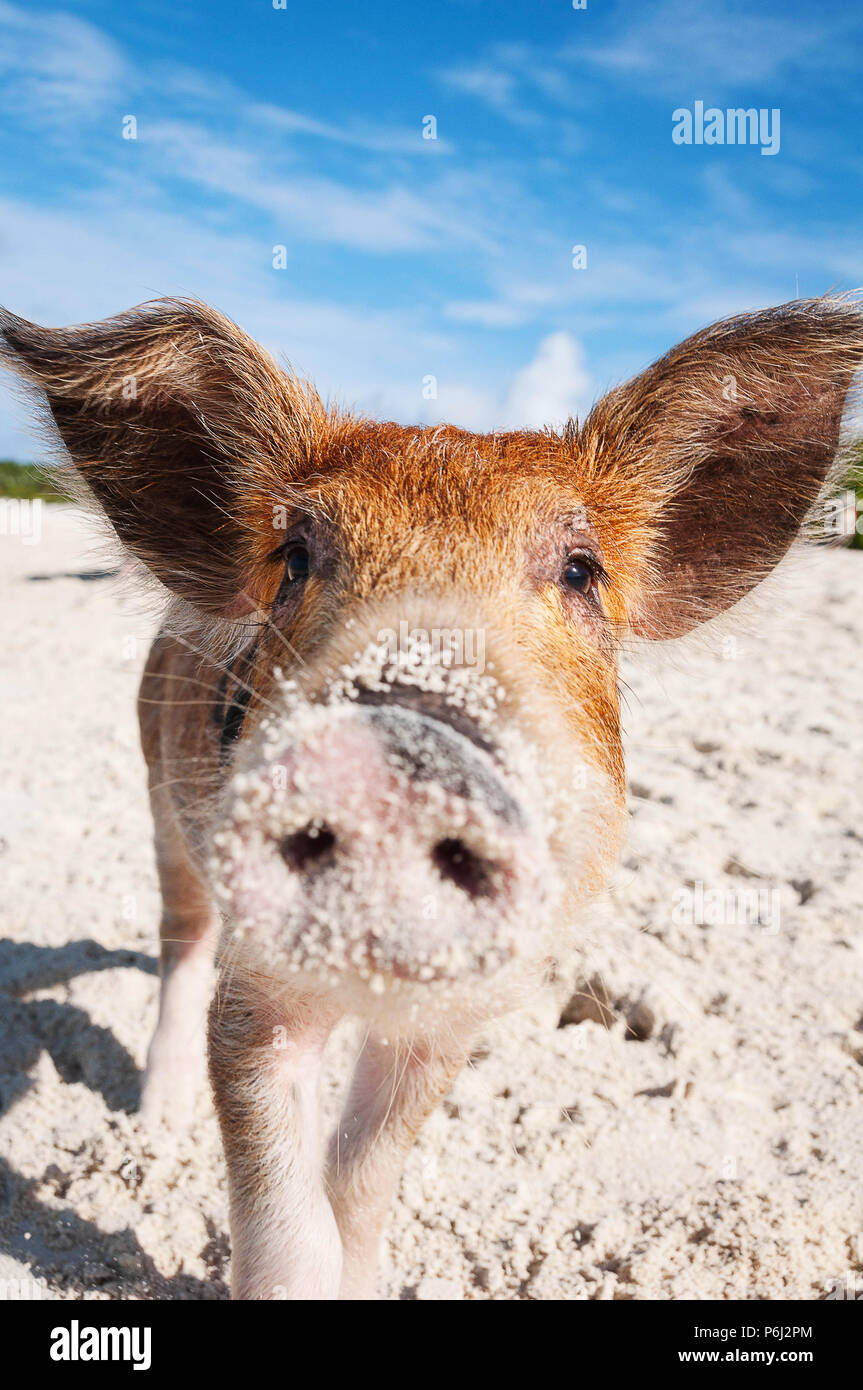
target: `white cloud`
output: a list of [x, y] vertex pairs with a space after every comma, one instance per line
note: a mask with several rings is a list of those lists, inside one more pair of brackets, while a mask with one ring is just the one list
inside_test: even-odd
[[513, 71], [508, 71], [506, 64], [513, 55], [505, 54], [501, 60], [481, 60], [477, 62], [443, 70], [439, 75], [452, 88], [479, 100], [493, 111], [519, 126], [537, 126], [543, 123], [541, 115], [524, 106], [518, 95], [520, 80]]
[[585, 416], [592, 401], [593, 388], [582, 345], [569, 332], [561, 331], [549, 335], [541, 341], [533, 358], [514, 375], [507, 386], [497, 389], [480, 381], [444, 376], [437, 380], [437, 398], [432, 402], [422, 400], [419, 379], [414, 384], [401, 377], [387, 389], [368, 394], [369, 405], [375, 414], [409, 423], [447, 423], [480, 432], [504, 429], [538, 428], [544, 425], [561, 426], [573, 415]]
[[591, 380], [586, 367], [583, 347], [569, 332], [559, 331], [548, 336], [542, 341], [534, 359], [516, 375], [508, 391], [503, 413], [505, 422], [510, 428], [537, 427], [548, 424], [560, 426], [571, 416], [584, 413], [590, 402]]
[[513, 327], [523, 322], [525, 313], [516, 305], [500, 301], [487, 300], [479, 301], [470, 301], [453, 301], [445, 306], [446, 317], [457, 322], [479, 325], [486, 327]]
[[450, 86], [469, 95], [476, 96], [494, 109], [506, 115], [511, 115], [512, 110], [517, 106], [516, 93], [516, 81], [513, 75], [484, 62], [445, 70], [440, 74]]
[[43, 120], [68, 115], [71, 109], [77, 114], [95, 113], [121, 89], [128, 76], [128, 69], [120, 50], [107, 36], [90, 24], [72, 15], [55, 12], [33, 13], [0, 0], [0, 100], [9, 112]]
[[381, 188], [357, 188], [337, 180], [285, 167], [292, 150], [262, 148], [261, 141], [214, 139], [204, 127], [184, 120], [167, 120], [141, 126], [141, 138], [163, 171], [233, 200], [239, 200], [270, 215], [277, 234], [280, 223], [285, 232], [274, 240], [287, 243], [298, 236], [379, 253], [422, 249], [446, 243], [489, 246], [488, 238], [473, 217], [476, 207], [466, 208], [445, 180], [437, 180], [426, 197], [397, 184]]
[[694, 78], [703, 92], [705, 83], [720, 82], [737, 86], [770, 79], [787, 66], [806, 59], [808, 64], [828, 50], [835, 53], [831, 40], [843, 24], [826, 22], [824, 12], [813, 11], [814, 23], [795, 17], [792, 23], [785, 15], [760, 14], [748, 1], [717, 6], [714, 0], [665, 0], [626, 26], [619, 26], [618, 34], [611, 43], [573, 46], [566, 55], [570, 61], [588, 61], [610, 73], [629, 78], [643, 77], [654, 88], [691, 90]]

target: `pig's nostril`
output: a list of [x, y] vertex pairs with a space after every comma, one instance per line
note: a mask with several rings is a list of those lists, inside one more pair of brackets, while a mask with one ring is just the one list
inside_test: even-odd
[[331, 853], [335, 845], [336, 838], [333, 832], [325, 827], [312, 827], [296, 832], [284, 838], [279, 845], [279, 850], [288, 867], [298, 872], [302, 872]]
[[493, 866], [474, 852], [459, 838], [448, 838], [439, 842], [432, 851], [432, 860], [442, 877], [452, 882], [471, 897], [490, 896], [493, 890]]

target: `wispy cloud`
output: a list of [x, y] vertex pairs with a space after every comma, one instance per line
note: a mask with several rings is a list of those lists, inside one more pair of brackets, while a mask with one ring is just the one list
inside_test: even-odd
[[458, 322], [492, 328], [512, 327], [524, 322], [526, 316], [523, 308], [515, 303], [504, 300], [463, 300], [450, 302], [444, 306], [444, 313], [448, 319]]
[[618, 1], [598, 36], [594, 27], [554, 46], [532, 40], [521, 44], [490, 43], [469, 61], [442, 71], [442, 77], [452, 86], [517, 124], [543, 126], [552, 119], [548, 110], [543, 117], [535, 109], [540, 96], [553, 105], [587, 112], [600, 91], [599, 83], [621, 82], [624, 91], [689, 92], [695, 82], [701, 92], [713, 85], [734, 91], [756, 84], [771, 84], [796, 72], [842, 68], [856, 71], [863, 21], [854, 7], [781, 5], [757, 8], [746, 0], [665, 0], [639, 7]]
[[632, 9], [625, 8], [626, 20], [611, 41], [569, 47], [565, 57], [571, 65], [582, 61], [595, 65], [606, 72], [658, 84], [665, 90], [689, 90], [696, 72], [699, 84], [715, 83], [736, 88], [773, 79], [791, 66], [838, 57], [837, 41], [848, 26], [841, 16], [824, 7], [803, 17], [798, 13], [792, 16], [784, 9], [773, 14], [761, 12], [745, 0], [734, 0], [721, 6], [710, 0], [667, 0], [640, 10], [637, 18], [631, 19]]
[[286, 108], [268, 104], [252, 104], [244, 107], [244, 116], [273, 131], [309, 135], [338, 144], [371, 152], [409, 155], [426, 158], [450, 153], [453, 149], [452, 142], [442, 138], [424, 138], [420, 122], [412, 129], [370, 125], [338, 125], [320, 120]]
[[502, 55], [500, 59], [494, 58], [444, 69], [439, 73], [442, 80], [453, 89], [480, 100], [492, 110], [517, 125], [536, 126], [543, 124], [543, 120], [539, 113], [523, 104], [520, 96], [521, 74], [509, 67], [513, 56], [510, 52]]
[[295, 152], [280, 147], [278, 140], [262, 145], [261, 138], [215, 138], [204, 125], [174, 119], [142, 126], [142, 140], [152, 150], [163, 171], [228, 199], [243, 202], [271, 216], [275, 232], [285, 229], [277, 242], [299, 236], [378, 253], [388, 253], [431, 246], [445, 239], [448, 243], [483, 242], [482, 234], [449, 203], [443, 183], [437, 187], [435, 197], [423, 197], [397, 183], [362, 189], [326, 176], [308, 174], [290, 166]]
[[61, 117], [94, 115], [121, 89], [128, 70], [120, 48], [101, 31], [82, 19], [64, 12], [34, 12], [0, 1], [0, 101], [6, 113], [45, 120]]

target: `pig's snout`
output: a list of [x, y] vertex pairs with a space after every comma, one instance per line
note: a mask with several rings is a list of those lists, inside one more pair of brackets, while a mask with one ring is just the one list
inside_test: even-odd
[[520, 952], [520, 944], [534, 933], [553, 879], [547, 846], [524, 803], [523, 791], [482, 737], [418, 709], [385, 702], [374, 706], [324, 707], [308, 714], [308, 727], [291, 737], [290, 724], [282, 730], [287, 746], [268, 763], [267, 777], [242, 776], [234, 808], [234, 840], [239, 839], [226, 880], [230, 911], [250, 949], [267, 959], [269, 970], [281, 964], [290, 971], [326, 975], [332, 983], [345, 974], [364, 976], [380, 992], [388, 980], [439, 981], [493, 973]]
[[[366, 711], [359, 721], [333, 735], [325, 768], [320, 748], [308, 747], [286, 759], [296, 788], [304, 792], [314, 816], [309, 824], [284, 836], [278, 847], [288, 869], [301, 876], [343, 872], [354, 858], [372, 853], [383, 876], [398, 871], [398, 860], [426, 856], [438, 875], [473, 898], [496, 898], [508, 882], [507, 833], [491, 848], [489, 831], [499, 819], [503, 833], [523, 824], [518, 803], [466, 738], [439, 720], [394, 705]], [[331, 765], [334, 755], [341, 765]], [[474, 833], [482, 825], [483, 836]]]
[[[430, 857], [442, 879], [449, 879], [471, 897], [496, 896], [495, 865], [476, 852], [459, 836], [443, 838], [431, 848]], [[330, 867], [338, 870], [340, 857], [344, 852], [343, 845], [329, 827], [312, 824], [306, 829], [291, 833], [280, 844], [280, 851], [288, 867], [297, 873], [320, 872]]]

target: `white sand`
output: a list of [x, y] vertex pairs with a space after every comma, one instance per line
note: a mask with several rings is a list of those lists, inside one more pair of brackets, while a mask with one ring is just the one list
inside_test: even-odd
[[[631, 839], [604, 921], [594, 932], [584, 976], [603, 980], [613, 1018], [610, 1029], [589, 1018], [558, 1030], [554, 1001], [489, 1029], [489, 1052], [462, 1075], [410, 1158], [389, 1230], [380, 1292], [392, 1298], [818, 1298], [832, 1280], [863, 1267], [863, 814], [863, 555], [834, 551], [823, 555], [780, 629], [743, 641], [735, 660], [701, 654], [659, 679], [626, 669], [634, 695], [627, 718], [633, 820]], [[209, 1098], [202, 1096], [193, 1136], [177, 1141], [142, 1139], [130, 1114], [155, 1010], [156, 885], [133, 695], [152, 624], [110, 581], [63, 577], [90, 564], [80, 517], [49, 509], [41, 545], [0, 538], [3, 613], [2, 940], [0, 952], [0, 1281], [34, 1275], [44, 1297], [225, 1298], [229, 1264], [224, 1171]], [[690, 925], [672, 920], [676, 891], [698, 879], [708, 888], [777, 890], [780, 930], [754, 925]], [[345, 1065], [346, 1040], [334, 1046], [334, 1072]]]

